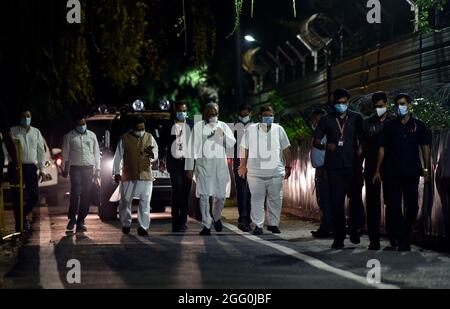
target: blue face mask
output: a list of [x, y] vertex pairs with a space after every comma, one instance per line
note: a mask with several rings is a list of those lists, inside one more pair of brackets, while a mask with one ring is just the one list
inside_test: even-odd
[[243, 123], [245, 124], [249, 122], [250, 120], [250, 116], [246, 116], [246, 117], [239, 116], [239, 120]]
[[408, 106], [406, 105], [399, 105], [397, 109], [397, 112], [399, 116], [403, 117], [407, 115], [409, 111], [408, 110]]
[[187, 112], [177, 112], [176, 115], [176, 119], [180, 121], [185, 121], [187, 118]]
[[29, 117], [25, 118], [22, 118], [20, 122], [21, 126], [26, 127], [30, 126], [31, 124], [31, 118]]
[[348, 106], [346, 104], [338, 103], [336, 104], [335, 105], [335, 109], [337, 113], [341, 114], [345, 113], [348, 109]]
[[274, 122], [274, 117], [262, 117], [262, 123], [266, 124], [267, 125], [272, 125]]
[[80, 134], [84, 134], [85, 133], [87, 129], [87, 125], [83, 125], [81, 126], [77, 126], [76, 129]]

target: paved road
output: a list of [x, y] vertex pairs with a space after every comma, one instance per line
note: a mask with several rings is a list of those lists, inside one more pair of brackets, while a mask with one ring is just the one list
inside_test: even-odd
[[[416, 248], [410, 253], [372, 252], [366, 251], [367, 239], [360, 245], [337, 251], [330, 251], [331, 240], [315, 240], [310, 237], [309, 230], [316, 228], [315, 224], [284, 217], [281, 236], [268, 234], [258, 237], [238, 231], [234, 225], [236, 214], [235, 209], [226, 209], [224, 215], [228, 219], [223, 233], [204, 238], [198, 236], [201, 226], [195, 221], [189, 221], [189, 231], [185, 234], [170, 233], [171, 226], [169, 213], [153, 215], [150, 238], [139, 237], [134, 229], [130, 235], [122, 235], [118, 222], [102, 223], [94, 212], [87, 219], [88, 232], [83, 234], [66, 234], [65, 227], [67, 223], [65, 201], [59, 207], [43, 206], [36, 210], [33, 227], [34, 231], [28, 243], [20, 251], [16, 265], [6, 276], [3, 288], [199, 288], [411, 288], [419, 287], [430, 288], [450, 288], [450, 256]], [[367, 282], [367, 261], [377, 259], [381, 264], [381, 285]], [[67, 280], [68, 271], [67, 262], [74, 259], [81, 262], [81, 284], [69, 284]], [[61, 192], [66, 190], [64, 183]]]

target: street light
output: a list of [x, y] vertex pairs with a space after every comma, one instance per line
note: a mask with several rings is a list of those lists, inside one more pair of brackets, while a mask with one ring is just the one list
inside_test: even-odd
[[248, 42], [255, 42], [257, 41], [254, 37], [250, 35], [247, 35], [243, 38]]

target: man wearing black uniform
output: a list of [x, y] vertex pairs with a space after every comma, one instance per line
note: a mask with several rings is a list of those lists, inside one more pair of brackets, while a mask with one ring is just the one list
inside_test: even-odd
[[10, 132], [10, 128], [8, 122], [8, 113], [5, 106], [0, 102], [0, 157], [0, 186], [3, 179], [3, 171], [4, 159], [5, 161], [2, 145], [4, 143], [9, 155], [13, 162], [10, 162], [10, 166], [14, 166], [16, 172], [14, 175], [14, 179], [10, 179], [10, 183], [16, 183], [18, 178], [17, 175], [18, 160], [17, 157], [16, 148], [12, 139]]
[[[346, 224], [344, 204], [345, 204], [345, 197], [349, 192], [352, 179], [354, 172], [354, 165], [359, 151], [359, 140], [362, 129], [362, 117], [358, 114], [348, 110], [350, 96], [347, 90], [343, 89], [337, 89], [334, 94], [334, 112], [322, 118], [314, 134], [314, 146], [319, 149], [326, 149], [325, 160], [325, 167], [330, 187], [331, 202], [333, 211], [333, 218], [335, 230], [334, 241], [331, 249], [340, 249], [344, 247], [344, 241], [346, 237]], [[355, 228], [356, 224], [349, 224], [350, 228], [354, 227], [349, 231], [351, 243], [360, 243], [358, 230]], [[324, 136], [327, 136], [327, 144], [323, 146], [321, 142]]]
[[[187, 105], [184, 103], [176, 103], [172, 116], [173, 120], [173, 126], [171, 129], [170, 136], [166, 140], [170, 141], [166, 147], [162, 147], [162, 151], [166, 151], [167, 155], [166, 163], [167, 169], [170, 174], [172, 189], [171, 205], [172, 225], [172, 232], [185, 232], [187, 229], [188, 203], [192, 182], [188, 178], [184, 168], [188, 141], [192, 127], [192, 123], [187, 118]], [[161, 152], [161, 158], [165, 155]]]
[[[381, 167], [384, 161], [386, 177], [389, 183], [389, 201], [386, 211], [386, 220], [390, 234], [391, 246], [388, 250], [410, 251], [412, 226], [416, 219], [418, 211], [418, 189], [420, 177], [423, 176], [426, 184], [430, 181], [430, 153], [431, 135], [424, 123], [413, 117], [411, 113], [412, 103], [411, 97], [405, 94], [400, 94], [395, 99], [398, 117], [388, 122], [384, 126], [382, 139], [380, 145], [377, 165], [373, 181], [381, 181]], [[422, 151], [424, 167], [423, 169], [419, 153], [419, 146]], [[402, 197], [404, 201], [405, 215], [402, 210]]]
[[[370, 243], [369, 250], [380, 250], [380, 232], [379, 228], [381, 216], [381, 182], [373, 182], [373, 177], [375, 173], [376, 169], [380, 144], [383, 132], [383, 127], [385, 123], [393, 118], [391, 114], [387, 110], [387, 96], [385, 92], [377, 92], [372, 96], [372, 100], [375, 113], [363, 122], [363, 134], [361, 143], [363, 151], [363, 155], [365, 160], [364, 177], [366, 189], [366, 198], [367, 220], [368, 231]], [[383, 177], [383, 189], [384, 203], [387, 204], [387, 197], [388, 183]], [[384, 177], [384, 163], [380, 168]]]
[[235, 138], [237, 142], [234, 149], [234, 155], [233, 166], [237, 196], [237, 203], [239, 215], [238, 224], [238, 228], [245, 233], [251, 231], [250, 223], [251, 223], [250, 215], [251, 209], [251, 195], [248, 183], [247, 178], [241, 178], [238, 174], [240, 163], [239, 153], [238, 149], [246, 128], [253, 123], [251, 120], [251, 106], [247, 104], [242, 104], [239, 108], [238, 120], [235, 124], [234, 131]]

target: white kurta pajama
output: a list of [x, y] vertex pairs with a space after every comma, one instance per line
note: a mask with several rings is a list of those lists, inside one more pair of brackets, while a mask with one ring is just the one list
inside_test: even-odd
[[[131, 227], [132, 221], [132, 202], [134, 198], [139, 199], [138, 214], [138, 222], [140, 227], [146, 230], [150, 228], [150, 207], [153, 185], [153, 180], [125, 180], [120, 183], [119, 188], [120, 193], [119, 216], [121, 223], [123, 227]], [[122, 166], [124, 153], [124, 149], [122, 140], [120, 140], [115, 153], [113, 167], [113, 175], [120, 175], [122, 170]], [[154, 138], [151, 136], [151, 141], [153, 148], [153, 152], [155, 157], [152, 161], [158, 159], [158, 146]], [[151, 172], [151, 164], [150, 166], [150, 174]]]
[[251, 194], [251, 220], [257, 227], [262, 228], [265, 220], [264, 202], [267, 195], [268, 223], [269, 226], [279, 226], [282, 206], [283, 188], [283, 183], [285, 175], [285, 166], [283, 156], [283, 151], [290, 147], [289, 141], [284, 129], [277, 124], [273, 124], [269, 132], [265, 132], [260, 124], [254, 124], [247, 128], [241, 143], [241, 148], [247, 149], [249, 153], [247, 164], [247, 176], [249, 187]]
[[[202, 121], [195, 124], [194, 128], [189, 141], [188, 148], [189, 157], [185, 162], [185, 170], [194, 170], [196, 185], [196, 195], [200, 200], [200, 204], [203, 226], [210, 229], [212, 224], [212, 219], [216, 222], [220, 220], [224, 204], [225, 198], [230, 197], [231, 179], [227, 162], [227, 149], [232, 151], [236, 142], [233, 133], [226, 123], [219, 121], [217, 124], [211, 125]], [[213, 211], [213, 217], [211, 219], [209, 198], [214, 196]], [[224, 136], [220, 136], [217, 132], [217, 128], [221, 128], [224, 132]]]

